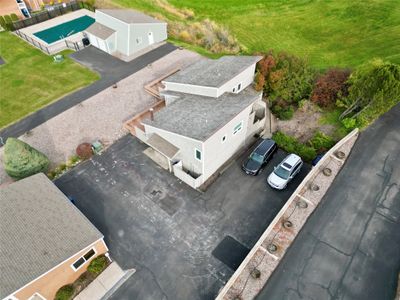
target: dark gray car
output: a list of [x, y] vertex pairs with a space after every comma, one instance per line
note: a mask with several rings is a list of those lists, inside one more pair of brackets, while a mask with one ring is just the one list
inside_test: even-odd
[[277, 146], [275, 142], [271, 139], [262, 139], [257, 146], [250, 155], [243, 163], [242, 168], [247, 174], [252, 175], [258, 175], [263, 168], [277, 150]]

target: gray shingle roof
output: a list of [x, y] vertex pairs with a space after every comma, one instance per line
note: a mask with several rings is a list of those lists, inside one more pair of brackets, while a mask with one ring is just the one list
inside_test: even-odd
[[225, 125], [238, 114], [257, 100], [260, 96], [262, 92], [257, 92], [250, 86], [237, 94], [229, 93], [225, 93], [218, 98], [208, 97], [174, 92], [173, 94], [181, 97], [172, 103], [154, 114], [154, 120], [142, 120], [142, 123], [171, 132], [172, 132], [198, 140], [205, 141], [220, 128]]
[[142, 13], [134, 10], [128, 9], [99, 9], [97, 10], [113, 17], [122, 21], [129, 24], [134, 24], [136, 23], [140, 24], [145, 23], [166, 23], [166, 22], [158, 20]]
[[95, 36], [104, 40], [111, 36], [111, 35], [116, 31], [104, 25], [97, 22], [95, 22], [84, 31], [86, 31], [91, 34], [95, 35]]
[[210, 59], [202, 60], [164, 79], [165, 82], [171, 82], [178, 83], [214, 87], [219, 87], [252, 65], [259, 61], [262, 57], [260, 56], [224, 56], [216, 60]]
[[30, 177], [0, 188], [0, 280], [0, 299], [4, 298], [51, 269], [99, 239], [103, 236], [89, 221], [49, 179], [43, 174], [37, 174]]

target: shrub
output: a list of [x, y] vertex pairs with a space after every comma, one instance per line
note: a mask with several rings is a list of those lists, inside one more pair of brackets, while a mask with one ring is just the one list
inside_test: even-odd
[[303, 158], [304, 161], [310, 161], [316, 156], [316, 152], [314, 148], [308, 146], [301, 143], [295, 138], [278, 131], [278, 132], [274, 133], [272, 137], [272, 139], [276, 142], [279, 147], [290, 153], [294, 153], [298, 155]]
[[10, 31], [14, 30], [14, 26], [13, 26], [11, 17], [9, 15], [5, 15], [4, 17], [6, 29]]
[[107, 266], [109, 264], [109, 260], [103, 255], [99, 255], [99, 256], [93, 259], [90, 263], [87, 269], [87, 271], [93, 274], [97, 275], [101, 273]]
[[18, 21], [19, 20], [18, 16], [14, 13], [13, 12], [10, 16], [11, 20], [14, 21]]
[[79, 158], [83, 160], [89, 159], [93, 154], [92, 147], [90, 143], [83, 143], [79, 145], [76, 150], [76, 153]]
[[317, 79], [312, 92], [311, 99], [312, 101], [322, 107], [328, 107], [333, 106], [338, 98], [345, 97], [348, 95], [348, 85], [347, 81], [350, 75], [350, 70], [331, 69]]
[[351, 130], [355, 128], [356, 128], [357, 124], [355, 123], [357, 123], [355, 119], [351, 118], [346, 118], [341, 121], [343, 125], [347, 130]]
[[255, 80], [254, 80], [255, 82], [254, 87], [256, 91], [262, 91], [264, 87], [265, 81], [265, 77], [259, 72], [257, 72], [255, 76]]
[[271, 110], [276, 117], [282, 120], [288, 120], [292, 118], [294, 113], [294, 109], [293, 106], [287, 104], [285, 101], [280, 100], [278, 101], [272, 105]]
[[185, 30], [183, 31], [179, 34], [180, 39], [186, 42], [191, 42], [191, 35]]
[[74, 294], [74, 290], [73, 285], [69, 284], [60, 288], [57, 292], [54, 299], [57, 300], [68, 300], [72, 299], [72, 298]]
[[0, 26], [5, 30], [7, 30], [6, 22], [3, 16], [0, 16]]
[[317, 152], [322, 152], [327, 150], [334, 146], [335, 142], [333, 138], [327, 135], [322, 132], [318, 131], [312, 138], [309, 142], [310, 146], [314, 148]]
[[25, 143], [15, 138], [8, 138], [4, 147], [4, 168], [8, 175], [16, 179], [20, 179], [42, 172], [46, 172], [50, 163], [47, 157], [42, 153]]

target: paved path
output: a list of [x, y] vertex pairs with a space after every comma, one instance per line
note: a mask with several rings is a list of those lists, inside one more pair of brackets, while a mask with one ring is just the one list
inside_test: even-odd
[[106, 152], [79, 166], [56, 181], [56, 185], [66, 194], [75, 198], [76, 205], [104, 235], [112, 257], [124, 269], [136, 268], [137, 272], [109, 299], [118, 300], [144, 299], [155, 300], [163, 299], [178, 300], [203, 300], [214, 299], [220, 289], [233, 273], [230, 261], [232, 251], [219, 251], [218, 260], [212, 252], [228, 236], [232, 237], [245, 248], [251, 248], [310, 169], [306, 165], [285, 191], [272, 190], [266, 183], [266, 177], [286, 154], [279, 151], [260, 176], [246, 176], [241, 169], [241, 163], [246, 154], [232, 164], [210, 187], [205, 193], [199, 193], [180, 181], [170, 173], [157, 166], [142, 151], [148, 147], [132, 136], [125, 136], [110, 147]]
[[[55, 116], [87, 99], [126, 77], [142, 69], [149, 64], [157, 60], [176, 49], [176, 47], [170, 44], [165, 44], [129, 62], [124, 62], [105, 53], [98, 49], [91, 46], [81, 51], [71, 54], [71, 57], [82, 64], [100, 73], [101, 79], [86, 87], [66, 96], [55, 102], [26, 117], [20, 121], [0, 131], [0, 136], [4, 143], [8, 137], [17, 137], [47, 121]], [[3, 146], [0, 139], [0, 147]]]
[[378, 300], [393, 300], [396, 292], [397, 278], [400, 267], [400, 138], [400, 105], [398, 105], [361, 134], [346, 164], [317, 209], [307, 223], [257, 299], [276, 299], [285, 300], [308, 299], [325, 300], [342, 299], [363, 300], [367, 299]]

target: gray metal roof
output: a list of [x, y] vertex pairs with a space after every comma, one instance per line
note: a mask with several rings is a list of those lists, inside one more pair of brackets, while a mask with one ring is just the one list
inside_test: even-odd
[[38, 174], [0, 188], [0, 278], [0, 299], [4, 298], [51, 269], [99, 239], [103, 236], [90, 222], [44, 174]]
[[229, 93], [225, 93], [218, 98], [208, 97], [174, 92], [173, 95], [178, 95], [181, 97], [172, 103], [154, 114], [154, 120], [142, 120], [142, 123], [171, 132], [198, 140], [205, 141], [211, 136], [220, 128], [225, 125], [238, 114], [258, 99], [262, 92], [257, 92], [250, 86], [237, 94]]
[[138, 23], [136, 24], [151, 23], [166, 23], [166, 22], [158, 20], [154, 18], [137, 11], [129, 9], [99, 9], [97, 10], [113, 17], [122, 21], [129, 24], [133, 24]]
[[87, 32], [94, 35], [99, 38], [104, 40], [111, 36], [116, 31], [104, 25], [97, 22], [95, 22], [85, 30]]
[[165, 82], [170, 82], [187, 84], [214, 87], [219, 87], [243, 71], [247, 68], [261, 60], [262, 56], [224, 56], [216, 60], [210, 59], [201, 60], [182, 70], [170, 76], [163, 80]]

